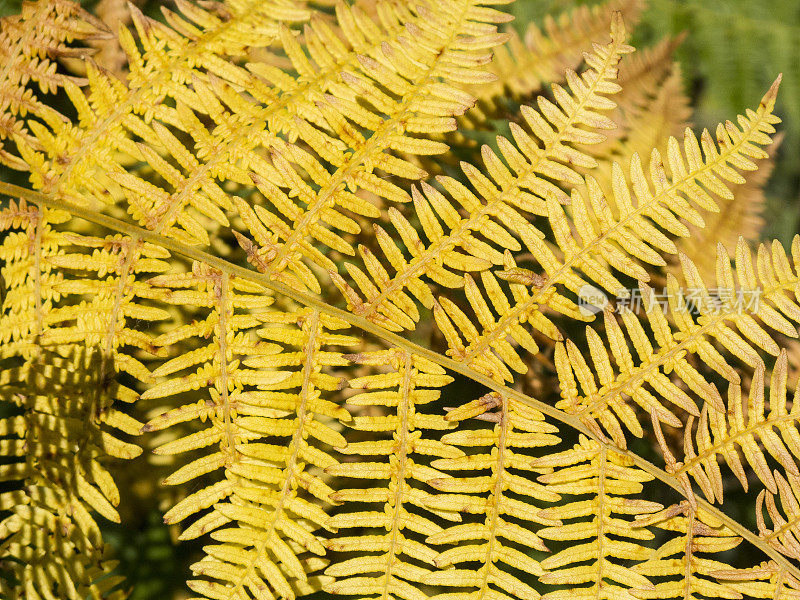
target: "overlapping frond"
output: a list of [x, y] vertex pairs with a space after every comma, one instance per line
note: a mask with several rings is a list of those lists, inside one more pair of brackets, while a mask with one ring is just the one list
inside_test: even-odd
[[749, 597], [763, 599], [773, 598], [785, 600], [800, 597], [800, 580], [794, 575], [773, 561], [766, 561], [754, 567], [745, 569], [732, 569], [722, 568], [715, 571], [714, 576], [724, 583], [728, 588]]
[[[659, 428], [661, 423], [681, 429], [687, 418], [724, 413], [725, 407], [713, 378], [700, 372], [695, 357], [708, 369], [735, 385], [742, 381], [735, 365], [743, 363], [753, 369], [765, 367], [760, 352], [778, 356], [781, 350], [765, 327], [795, 338], [800, 317], [797, 295], [800, 239], [793, 243], [793, 266], [780, 244], [760, 247], [755, 263], [745, 242], [740, 239], [734, 262], [736, 278], [726, 251], [720, 245], [717, 256], [717, 288], [712, 288], [703, 281], [693, 263], [681, 254], [685, 286], [669, 274], [666, 288], [660, 293], [644, 285], [640, 293], [618, 304], [622, 325], [607, 309], [604, 337], [589, 327], [586, 334], [589, 362], [574, 340], [557, 344], [555, 356], [562, 398], [556, 406], [578, 417], [601, 436], [605, 432], [619, 445], [626, 446], [626, 430], [639, 437], [650, 422]], [[736, 363], [722, 354], [718, 347], [736, 357]], [[644, 310], [646, 318], [642, 319], [635, 313]], [[644, 419], [637, 412], [636, 406], [644, 410]]]
[[[559, 442], [558, 429], [545, 421], [541, 413], [512, 402], [502, 394], [491, 393], [448, 412], [448, 420], [461, 423], [459, 430], [445, 434], [441, 440], [450, 447], [463, 449], [464, 456], [436, 459], [433, 467], [455, 475], [433, 479], [428, 482], [442, 493], [429, 501], [429, 505], [440, 510], [451, 510], [464, 514], [464, 522], [428, 535], [427, 543], [440, 550], [433, 563], [439, 568], [424, 579], [425, 583], [444, 587], [446, 591], [434, 597], [440, 600], [475, 600], [481, 598], [538, 598], [539, 594], [530, 582], [545, 573], [536, 554], [547, 550], [535, 528], [558, 523], [558, 519], [540, 514], [541, 506], [560, 500], [559, 491], [535, 482], [533, 475], [533, 456], [527, 453], [532, 449], [553, 446]], [[476, 416], [488, 424], [488, 428], [471, 429], [463, 426]]]
[[[759, 493], [756, 506], [756, 516], [759, 535], [783, 554], [795, 559], [800, 558], [800, 477], [790, 472], [786, 477], [775, 471], [774, 478], [778, 492], [775, 494], [765, 489]], [[771, 523], [771, 528], [766, 524], [767, 517]]]
[[[677, 249], [670, 236], [683, 236], [689, 232], [682, 220], [702, 224], [700, 209], [712, 211], [717, 207], [714, 196], [728, 197], [730, 193], [724, 181], [741, 182], [741, 176], [734, 168], [755, 169], [752, 159], [763, 158], [766, 153], [757, 146], [768, 144], [777, 118], [771, 114], [776, 90], [774, 85], [757, 111], [740, 118], [740, 129], [732, 125], [720, 130], [720, 148], [714, 145], [707, 133], [702, 136], [702, 147], [693, 133], [686, 131], [683, 153], [674, 137], [670, 139], [668, 156], [669, 176], [658, 152], [651, 154], [650, 173], [646, 176], [638, 158], [631, 161], [629, 185], [619, 164], [613, 168], [614, 197], [607, 199], [596, 181], [589, 176], [585, 190], [573, 189], [568, 218], [564, 208], [553, 198], [547, 200], [548, 219], [557, 248], [553, 248], [537, 236], [522, 236], [542, 274], [518, 267], [508, 268], [497, 274], [508, 281], [527, 284], [532, 292], [506, 308], [501, 304], [497, 309], [503, 317], [492, 319], [488, 327], [481, 325], [481, 303], [491, 304], [485, 300], [470, 302], [475, 318], [459, 326], [466, 341], [462, 349], [450, 349], [454, 354], [477, 361], [508, 337], [516, 338], [510, 329], [525, 320], [535, 327], [543, 311], [549, 308], [574, 319], [578, 314], [577, 307], [564, 291], [584, 295], [595, 285], [613, 294], [626, 295], [625, 288], [616, 272], [643, 281], [649, 280], [648, 270], [641, 264], [665, 265], [663, 254], [675, 253]], [[488, 290], [482, 297], [492, 298]]]
[[113, 379], [100, 379], [101, 351], [72, 344], [57, 351], [42, 350], [17, 367], [5, 357], [0, 375], [0, 400], [11, 407], [11, 415], [0, 419], [0, 446], [4, 458], [0, 478], [4, 483], [0, 504], [4, 517], [0, 525], [0, 555], [4, 556], [0, 589], [8, 600], [95, 599], [121, 600], [127, 594], [118, 588], [123, 578], [108, 574], [114, 569], [94, 515], [119, 523], [116, 507], [120, 501], [120, 493], [109, 471], [109, 459], [131, 459], [140, 454], [141, 448], [121, 439], [114, 429], [133, 435], [138, 434], [141, 423], [111, 405], [121, 392]]
[[640, 565], [650, 557], [650, 551], [643, 543], [654, 538], [654, 533], [647, 527], [634, 527], [636, 518], [654, 513], [662, 508], [661, 504], [640, 498], [644, 483], [651, 481], [652, 476], [638, 468], [627, 458], [582, 436], [578, 444], [565, 452], [554, 453], [534, 461], [534, 467], [553, 469], [537, 479], [549, 490], [564, 495], [568, 500], [562, 505], [541, 510], [541, 517], [557, 520], [561, 523], [539, 530], [539, 536], [558, 544], [559, 549], [542, 561], [541, 566], [548, 571], [539, 580], [561, 588], [543, 595], [543, 600], [632, 598], [655, 587], [651, 580], [628, 565]]
[[665, 154], [670, 136], [679, 136], [685, 131], [690, 113], [689, 100], [683, 90], [683, 78], [678, 64], [673, 61], [673, 55], [680, 42], [680, 38], [666, 38], [654, 47], [625, 56], [620, 63], [618, 80], [621, 90], [613, 99], [617, 105], [610, 117], [617, 127], [605, 133], [607, 139], [599, 144], [587, 146], [586, 150], [598, 159], [598, 167], [589, 171], [584, 169], [585, 174], [591, 174], [603, 184], [608, 180], [608, 187], [603, 186], [608, 196], [612, 195], [610, 174], [613, 161], [627, 167], [633, 154], [648, 155], [654, 147]]
[[727, 248], [734, 248], [740, 236], [754, 245], [760, 242], [764, 220], [762, 213], [765, 204], [764, 187], [773, 170], [775, 154], [783, 137], [778, 135], [766, 149], [769, 157], [758, 162], [758, 169], [744, 175], [745, 182], [731, 187], [731, 196], [718, 201], [720, 210], [705, 217], [704, 227], [690, 226], [690, 235], [678, 241], [679, 249], [694, 262], [703, 277], [710, 277], [715, 271], [714, 255], [706, 250], [710, 244], [719, 242]]
[[[701, 413], [694, 431], [692, 417], [686, 425], [682, 460], [677, 461], [666, 448], [667, 468], [679, 478], [695, 481], [710, 501], [723, 502], [723, 482], [717, 458], [722, 458], [746, 490], [749, 485], [747, 472], [754, 473], [771, 494], [778, 494], [778, 487], [767, 457], [776, 462], [782, 472], [795, 477], [800, 476], [797, 462], [800, 455], [800, 432], [797, 421], [800, 414], [800, 403], [797, 396], [787, 405], [787, 355], [782, 351], [772, 372], [768, 397], [765, 393], [764, 367], [760, 366], [755, 370], [747, 399], [743, 398], [741, 386], [737, 384], [729, 385], [727, 410], [721, 411], [707, 405]], [[742, 462], [739, 450], [745, 458]], [[746, 473], [744, 465], [750, 467]]]
[[724, 571], [733, 571], [726, 562], [717, 559], [741, 543], [741, 538], [737, 537], [714, 516], [707, 511], [696, 507], [687, 501], [682, 501], [655, 513], [635, 518], [634, 527], [646, 527], [668, 533], [669, 538], [656, 549], [646, 560], [633, 566], [634, 572], [658, 581], [649, 589], [639, 589], [634, 592], [635, 597], [643, 599], [656, 599], [679, 598], [690, 600], [697, 598], [722, 598], [732, 600], [740, 600], [743, 596], [720, 575]]
[[79, 4], [66, 0], [56, 0], [51, 2], [24, 2], [20, 14], [0, 19], [0, 121], [0, 164], [17, 170], [28, 170], [28, 166], [15, 147], [19, 143], [37, 148], [36, 127], [53, 126], [57, 123], [63, 124], [69, 120], [42, 97], [56, 92], [69, 82], [76, 86], [87, 82], [82, 78], [64, 73], [59, 67], [57, 59], [80, 56], [92, 50], [78, 46], [75, 42], [85, 43], [111, 37], [108, 30], [101, 21], [82, 9]]
[[[547, 200], [566, 200], [568, 196], [548, 179], [575, 185], [582, 180], [570, 164], [593, 164], [593, 159], [572, 148], [575, 142], [597, 142], [603, 138], [595, 130], [613, 125], [602, 113], [614, 107], [607, 96], [619, 90], [614, 81], [620, 56], [632, 50], [625, 43], [625, 31], [619, 14], [614, 22], [611, 42], [605, 46], [596, 45], [594, 53], [587, 57], [588, 68], [581, 76], [571, 73], [567, 78], [571, 92], [557, 86], [557, 105], [544, 98], [539, 99], [540, 111], [524, 106], [522, 113], [533, 134], [518, 126], [512, 127], [515, 143], [499, 137], [500, 148], [512, 170], [485, 146], [483, 153], [487, 173], [496, 181], [497, 186], [477, 168], [465, 163], [463, 169], [478, 195], [451, 177], [437, 178], [451, 199], [429, 185], [423, 185], [413, 196], [417, 217], [428, 242], [424, 242], [406, 217], [396, 211], [389, 211], [396, 237], [376, 226], [376, 235], [385, 259], [379, 259], [366, 247], [359, 248], [364, 267], [348, 263], [347, 268], [359, 291], [340, 279], [337, 283], [347, 297], [349, 308], [357, 314], [395, 330], [409, 327], [418, 317], [406, 290], [428, 309], [435, 304], [427, 279], [445, 287], [462, 287], [462, 271], [484, 270], [493, 264], [503, 264], [503, 249], [517, 251], [522, 248], [514, 233], [526, 240], [539, 237], [540, 232], [528, 222], [526, 214], [547, 215]], [[404, 251], [392, 238], [398, 237], [403, 241]]]
[[555, 19], [547, 15], [541, 28], [534, 23], [529, 24], [523, 36], [511, 29], [511, 37], [505, 45], [498, 48], [489, 69], [496, 76], [496, 80], [485, 85], [468, 89], [477, 99], [477, 105], [465, 115], [474, 126], [498, 112], [497, 102], [503, 97], [521, 101], [541, 90], [548, 84], [564, 82], [565, 72], [578, 69], [584, 60], [584, 54], [591, 51], [594, 43], [606, 43], [615, 12], [621, 14], [628, 28], [632, 28], [638, 20], [642, 7], [640, 0], [609, 0], [592, 6], [581, 5]]
[[[430, 435], [453, 427], [441, 415], [424, 411], [426, 405], [439, 399], [440, 388], [453, 380], [440, 367], [403, 351], [393, 349], [355, 356], [358, 363], [387, 368], [387, 372], [351, 379], [349, 385], [358, 392], [346, 401], [355, 408], [362, 407], [364, 414], [353, 417], [353, 430], [372, 433], [367, 440], [350, 442], [342, 452], [348, 457], [358, 457], [327, 468], [325, 473], [341, 479], [343, 487], [331, 495], [331, 499], [345, 505], [327, 520], [327, 526], [339, 534], [326, 542], [329, 549], [343, 554], [343, 558], [327, 568], [325, 573], [336, 578], [325, 590], [335, 594], [368, 598], [417, 600], [426, 597], [419, 587], [431, 570], [437, 553], [425, 543], [425, 538], [443, 531], [436, 516], [451, 521], [461, 518], [451, 510], [436, 510], [429, 506], [432, 490], [430, 482], [446, 476], [430, 466], [430, 457], [460, 457], [464, 453]], [[363, 487], [346, 487], [360, 480], [364, 481]]]
[[178, 354], [153, 371], [154, 376], [163, 379], [144, 393], [141, 399], [174, 398], [179, 402], [186, 392], [205, 388], [204, 398], [189, 395], [190, 402], [168, 410], [147, 423], [145, 431], [160, 430], [183, 422], [208, 424], [156, 448], [156, 454], [185, 454], [200, 450], [164, 482], [173, 485], [197, 480], [207, 483], [173, 506], [163, 518], [171, 524], [199, 515], [181, 534], [181, 539], [193, 539], [210, 532], [216, 543], [204, 547], [208, 556], [191, 566], [196, 578], [187, 584], [205, 598], [292, 598], [321, 584], [307, 575], [323, 567], [324, 546], [313, 532], [326, 525], [327, 515], [317, 502], [330, 503], [331, 491], [321, 471], [337, 463], [330, 449], [346, 445], [336, 423], [350, 418], [347, 412], [325, 396], [340, 387], [340, 379], [326, 370], [348, 363], [336, 348], [354, 346], [358, 340], [336, 332], [345, 324], [311, 309], [278, 310], [271, 308], [274, 299], [260, 287], [196, 263], [191, 273], [163, 275], [151, 279], [157, 297], [170, 304], [207, 307], [207, 317], [170, 329], [155, 341]]
[[[11, 414], [0, 419], [1, 479], [0, 594], [11, 598], [116, 600], [122, 597], [95, 515], [117, 522], [121, 494], [111, 476], [114, 460], [136, 457], [140, 450], [117, 434], [162, 432], [156, 452], [176, 469], [165, 480], [177, 499], [163, 518], [185, 540], [204, 539], [188, 585], [203, 600], [290, 600], [316, 592], [372, 600], [645, 599], [800, 598], [799, 572], [800, 397], [788, 398], [786, 339], [797, 337], [800, 320], [800, 235], [787, 253], [777, 242], [752, 251], [737, 237], [734, 261], [718, 243], [713, 289], [705, 254], [695, 265], [682, 240], [741, 213], [761, 181], [775, 123], [776, 81], [757, 108], [711, 132], [675, 137], [688, 115], [668, 40], [640, 59], [631, 58], [623, 19], [635, 19], [639, 0], [613, 0], [518, 39], [491, 65], [506, 0], [321, 0], [319, 10], [291, 0], [178, 1], [160, 23], [132, 9], [133, 30], [120, 29], [129, 75], [123, 82], [87, 57], [74, 61], [82, 78], [62, 75], [56, 57], [75, 57], [104, 28], [65, 0], [26, 6], [24, 18], [2, 22], [8, 66], [0, 66], [0, 162], [25, 172], [40, 194], [1, 183], [19, 196], [0, 210], [3, 303], [0, 318], [0, 399]], [[556, 82], [511, 124], [511, 136], [481, 150], [482, 166], [462, 163], [463, 174], [427, 181], [422, 158], [444, 154], [446, 137], [479, 97], [474, 119], [485, 118], [500, 93], [517, 100]], [[721, 510], [726, 478], [759, 489], [755, 533]], [[771, 559], [753, 568], [734, 568], [724, 555], [745, 539]], [[654, 501], [657, 485], [684, 499], [666, 509]], [[47, 106], [52, 91], [77, 115], [71, 120]], [[531, 364], [538, 398], [524, 396]], [[445, 409], [461, 393], [479, 399]], [[584, 327], [605, 303], [604, 322]], [[665, 269], [663, 296], [650, 287]], [[413, 331], [413, 341], [391, 332]]]

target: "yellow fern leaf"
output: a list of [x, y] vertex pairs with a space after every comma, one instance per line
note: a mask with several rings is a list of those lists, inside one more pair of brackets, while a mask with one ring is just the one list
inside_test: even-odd
[[[420, 411], [424, 406], [439, 399], [439, 389], [453, 380], [442, 369], [406, 352], [391, 350], [359, 355], [356, 360], [362, 364], [388, 367], [389, 372], [350, 379], [350, 386], [357, 390], [365, 390], [347, 399], [350, 406], [370, 408], [388, 407], [392, 412], [375, 415], [354, 416], [352, 428], [360, 431], [388, 434], [359, 442], [350, 442], [343, 451], [347, 456], [359, 457], [358, 462], [343, 462], [325, 469], [330, 476], [369, 481], [366, 487], [338, 489], [330, 499], [353, 507], [334, 514], [326, 525], [340, 533], [326, 543], [329, 549], [353, 557], [340, 560], [326, 569], [325, 574], [338, 578], [325, 590], [336, 594], [384, 598], [395, 597], [413, 600], [424, 597], [416, 587], [431, 571], [437, 552], [416, 540], [416, 534], [433, 535], [443, 529], [429, 517], [434, 515], [454, 521], [458, 516], [446, 510], [436, 510], [427, 505], [431, 496], [430, 481], [445, 476], [428, 464], [427, 456], [446, 457], [462, 456], [463, 452], [431, 437], [428, 432], [452, 428], [441, 416]], [[354, 530], [351, 535], [342, 535], [342, 529]], [[375, 503], [382, 505], [381, 509], [371, 509]]]
[[637, 518], [634, 525], [638, 527], [646, 526], [677, 534], [666, 541], [645, 561], [633, 566], [635, 572], [659, 580], [652, 588], [635, 590], [635, 598], [652, 599], [709, 597], [739, 600], [742, 595], [719, 576], [720, 570], [727, 568], [727, 564], [710, 558], [737, 547], [742, 541], [711, 514], [706, 511], [693, 506], [686, 500], [653, 514]]
[[0, 447], [6, 460], [0, 468], [0, 479], [10, 484], [0, 495], [0, 509], [5, 513], [0, 528], [0, 551], [6, 559], [2, 571], [16, 579], [19, 584], [10, 591], [4, 578], [2, 586], [8, 599], [50, 598], [81, 599], [88, 596], [120, 600], [127, 595], [118, 587], [123, 577], [107, 575], [113, 568], [93, 513], [119, 523], [116, 507], [120, 501], [120, 493], [108, 469], [108, 458], [127, 459], [136, 457], [142, 449], [117, 437], [108, 430], [115, 427], [128, 434], [137, 434], [141, 423], [110, 406], [111, 399], [116, 396], [116, 383], [100, 378], [101, 353], [81, 346], [64, 345], [60, 351], [41, 351], [18, 367], [4, 366], [0, 374], [0, 398], [24, 413], [0, 419]]
[[631, 560], [638, 567], [650, 556], [642, 542], [653, 539], [654, 535], [646, 526], [633, 527], [634, 518], [653, 513], [663, 508], [659, 503], [637, 498], [651, 475], [635, 467], [630, 461], [594, 441], [583, 437], [573, 449], [536, 459], [534, 467], [554, 469], [538, 478], [552, 490], [568, 497], [590, 495], [588, 500], [569, 500], [561, 506], [543, 509], [542, 517], [566, 522], [539, 530], [540, 537], [566, 545], [543, 560], [541, 566], [548, 570], [541, 578], [542, 583], [568, 587], [543, 594], [543, 600], [554, 600], [626, 597], [630, 590], [635, 591], [653, 589], [654, 585], [648, 578], [621, 563]]
[[[445, 593], [435, 598], [460, 598], [464, 600], [490, 596], [498, 598], [539, 597], [537, 591], [517, 575], [518, 571], [537, 578], [545, 573], [538, 560], [528, 554], [532, 550], [545, 551], [546, 547], [532, 525], [553, 525], [558, 520], [539, 514], [537, 508], [542, 503], [559, 501], [559, 493], [529, 479], [532, 458], [525, 449], [553, 446], [560, 441], [557, 428], [545, 422], [542, 414], [514, 403], [502, 394], [489, 394], [448, 413], [447, 419], [453, 421], [477, 416], [493, 425], [492, 429], [461, 430], [443, 435], [443, 443], [466, 449], [463, 457], [437, 459], [432, 466], [444, 471], [469, 472], [466, 476], [436, 478], [429, 482], [434, 488], [444, 493], [430, 500], [428, 505], [443, 510], [454, 510], [465, 514], [465, 523], [449, 527], [428, 536], [427, 543], [445, 547], [434, 560], [439, 570], [425, 577], [425, 583], [470, 591]], [[478, 569], [469, 568], [469, 563], [478, 563]]]

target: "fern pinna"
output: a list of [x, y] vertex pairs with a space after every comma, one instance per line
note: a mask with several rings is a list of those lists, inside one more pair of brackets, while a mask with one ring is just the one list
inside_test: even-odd
[[[0, 21], [0, 130], [2, 263], [0, 469], [0, 588], [7, 599], [122, 598], [137, 594], [135, 571], [116, 560], [108, 522], [123, 521], [141, 504], [161, 507], [165, 524], [191, 555], [186, 585], [199, 599], [290, 599], [313, 594], [387, 600], [718, 598], [797, 598], [800, 594], [800, 439], [796, 390], [800, 244], [759, 243], [761, 192], [774, 152], [776, 81], [755, 108], [711, 131], [692, 132], [672, 39], [636, 54], [627, 37], [642, 8], [638, 1], [614, 0], [514, 34], [504, 0], [179, 1], [150, 17], [135, 8], [112, 28], [68, 0], [41, 0]], [[506, 120], [509, 134], [479, 148], [474, 131]], [[117, 52], [93, 52], [100, 43], [116, 44]]]

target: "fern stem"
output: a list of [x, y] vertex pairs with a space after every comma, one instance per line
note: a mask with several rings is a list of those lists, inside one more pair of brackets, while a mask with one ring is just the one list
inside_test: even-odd
[[302, 304], [340, 319], [359, 329], [395, 346], [464, 376], [492, 390], [539, 411], [565, 424], [617, 453], [629, 458], [635, 465], [678, 492], [690, 502], [714, 515], [731, 530], [775, 561], [782, 571], [800, 580], [800, 569], [755, 533], [704, 499], [686, 490], [676, 477], [649, 461], [599, 436], [576, 417], [506, 386], [468, 366], [412, 342], [400, 335], [388, 331], [362, 317], [329, 305], [317, 296], [292, 288], [261, 273], [235, 265], [221, 258], [121, 220], [72, 205], [66, 202], [26, 188], [0, 181], [0, 194], [22, 198], [32, 203], [67, 212], [75, 217], [130, 236], [138, 240], [151, 242], [185, 258], [201, 262], [226, 273], [255, 283]]

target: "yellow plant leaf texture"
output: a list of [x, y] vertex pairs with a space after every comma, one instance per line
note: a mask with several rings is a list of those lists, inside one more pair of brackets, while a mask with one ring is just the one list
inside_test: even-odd
[[348, 359], [332, 347], [352, 347], [358, 340], [340, 332], [346, 325], [311, 309], [278, 310], [272, 306], [275, 299], [254, 285], [194, 262], [191, 272], [158, 276], [150, 280], [154, 295], [176, 305], [194, 304], [206, 310], [205, 318], [172, 327], [154, 342], [172, 355], [152, 372], [158, 381], [142, 395], [142, 401], [183, 397], [191, 390], [205, 389], [205, 398], [162, 411], [144, 426], [144, 431], [163, 430], [185, 422], [195, 427], [155, 449], [156, 454], [185, 456], [184, 463], [164, 481], [171, 486], [191, 481], [209, 482], [182, 499], [163, 516], [167, 523], [180, 523], [194, 516], [180, 537], [189, 540], [208, 533], [215, 542], [205, 547], [206, 556], [192, 566], [191, 590], [208, 596], [249, 594], [257, 598], [269, 593], [282, 597], [294, 597], [296, 586], [319, 585], [308, 573], [314, 569], [314, 555], [324, 555], [324, 547], [315, 530], [326, 526], [327, 515], [318, 502], [331, 504], [331, 490], [322, 471], [338, 463], [331, 450], [346, 446], [338, 422], [349, 420], [349, 414], [328, 397], [341, 386], [340, 378], [328, 371], [348, 364]]
[[6, 599], [99, 597], [120, 600], [127, 595], [120, 585], [124, 578], [113, 572], [115, 565], [103, 540], [95, 515], [116, 522], [120, 520], [116, 508], [120, 502], [120, 493], [108, 468], [108, 458], [130, 459], [140, 455], [140, 447], [123, 440], [115, 428], [126, 434], [136, 434], [141, 423], [111, 405], [118, 384], [101, 379], [103, 356], [99, 350], [73, 344], [53, 350], [39, 350], [19, 366], [11, 366], [6, 355], [0, 373], [0, 398], [16, 410], [0, 420], [0, 444], [4, 458], [0, 473], [4, 486], [0, 499], [3, 519], [0, 523], [0, 550], [4, 558], [0, 588]]
[[[14, 600], [123, 600], [138, 581], [125, 581], [108, 545], [109, 525], [149, 509], [132, 505], [153, 487], [166, 530], [187, 558], [187, 599], [282, 600], [347, 597], [365, 600], [800, 599], [800, 438], [793, 347], [800, 322], [800, 234], [788, 245], [758, 241], [763, 190], [776, 146], [778, 77], [755, 108], [712, 129], [695, 133], [672, 38], [638, 53], [628, 43], [642, 6], [638, 0], [610, 0], [511, 35], [507, 0], [175, 0], [155, 15], [128, 4], [129, 21], [111, 27], [68, 0], [24, 2], [21, 15], [0, 20], [0, 243], [0, 594]], [[499, 116], [511, 133], [479, 149], [459, 145]], [[103, 1], [96, 13], [116, 12], [121, 3]]]
[[[685, 255], [681, 255], [684, 286], [671, 274], [662, 293], [644, 284], [634, 297], [617, 302], [617, 316], [608, 305], [604, 314], [604, 333], [587, 327], [585, 345], [570, 339], [557, 344], [554, 359], [561, 387], [561, 399], [557, 406], [578, 417], [594, 430], [625, 448], [628, 433], [640, 438], [650, 423], [659, 431], [663, 425], [673, 428], [692, 427], [692, 419], [699, 418], [701, 428], [707, 431], [708, 419], [726, 415], [726, 410], [740, 413], [741, 396], [731, 400], [727, 409], [715, 378], [720, 377], [735, 387], [730, 392], [741, 394], [742, 379], [735, 365], [744, 364], [760, 373], [762, 384], [766, 367], [762, 352], [778, 357], [784, 387], [787, 375], [786, 356], [768, 330], [796, 338], [800, 314], [797, 293], [798, 264], [777, 244], [759, 247], [757, 259], [753, 257], [745, 241], [740, 238], [733, 264], [725, 248], [718, 246], [716, 287], [704, 282], [694, 264]], [[699, 372], [695, 357], [705, 366], [706, 374]], [[793, 256], [797, 256], [799, 238], [795, 238]], [[715, 489], [721, 494], [721, 481], [716, 477]], [[764, 476], [775, 489], [769, 473]], [[747, 484], [739, 468], [739, 480]]]

